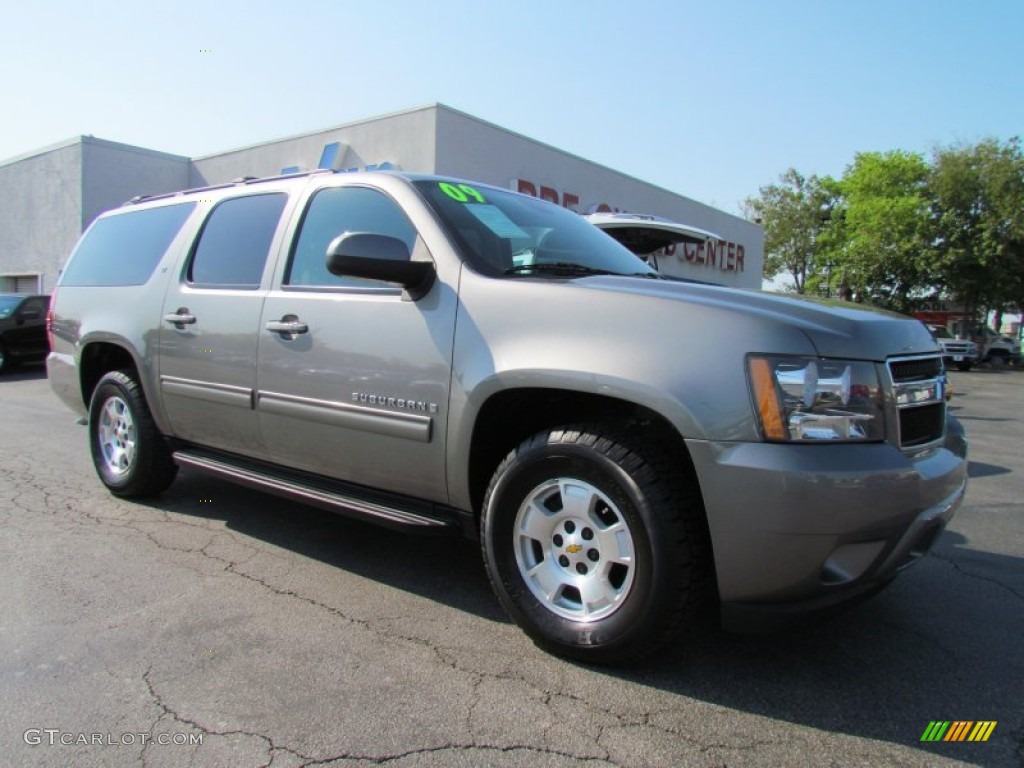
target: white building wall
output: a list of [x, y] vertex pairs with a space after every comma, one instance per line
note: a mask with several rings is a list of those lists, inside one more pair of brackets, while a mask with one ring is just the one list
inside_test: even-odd
[[288, 168], [315, 170], [327, 144], [340, 143], [330, 168], [358, 170], [387, 163], [407, 171], [448, 175], [529, 192], [584, 213], [599, 208], [657, 215], [716, 232], [722, 239], [704, 246], [681, 246], [673, 253], [659, 255], [659, 265], [666, 273], [759, 290], [763, 260], [763, 233], [760, 226], [442, 105], [436, 104], [299, 136], [286, 138], [193, 160], [87, 136], [0, 164], [0, 198], [6, 203], [0, 211], [0, 274], [42, 272], [44, 289], [49, 291], [81, 232], [100, 212], [120, 205], [131, 197], [228, 182], [242, 176], [273, 177]]
[[443, 106], [437, 108], [437, 172], [537, 194], [583, 213], [592, 212], [599, 208], [660, 216], [711, 231], [721, 236], [723, 240], [708, 247], [678, 247], [675, 253], [659, 257], [659, 266], [668, 274], [712, 281], [736, 287], [760, 289], [763, 264], [763, 232], [760, 226], [693, 200]]
[[83, 193], [81, 215], [82, 231], [102, 212], [120, 206], [135, 196], [159, 194], [179, 190], [188, 186], [190, 158], [85, 136], [82, 142]]
[[428, 173], [433, 171], [435, 135], [434, 107], [423, 107], [418, 109], [235, 150], [194, 160], [190, 182], [192, 187], [222, 183], [245, 176], [261, 177], [279, 175], [284, 168], [295, 167], [305, 171], [317, 169], [325, 145], [340, 141], [341, 149], [332, 167], [340, 169], [361, 169], [386, 163], [400, 166], [403, 170]]
[[53, 290], [60, 270], [81, 232], [82, 186], [82, 143], [77, 139], [37, 151], [30, 156], [14, 158], [0, 165], [0, 201], [0, 277], [5, 276], [10, 279], [0, 279], [0, 290], [12, 290], [14, 275], [40, 274], [40, 291], [48, 293]]

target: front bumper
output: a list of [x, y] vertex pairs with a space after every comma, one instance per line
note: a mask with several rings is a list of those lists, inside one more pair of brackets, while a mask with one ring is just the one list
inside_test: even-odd
[[824, 610], [872, 592], [929, 550], [962, 501], [967, 482], [966, 441], [957, 422], [951, 421], [945, 444], [909, 455], [888, 444], [806, 445], [688, 441], [701, 486], [711, 535], [724, 626], [733, 629], [754, 629], [778, 619]]

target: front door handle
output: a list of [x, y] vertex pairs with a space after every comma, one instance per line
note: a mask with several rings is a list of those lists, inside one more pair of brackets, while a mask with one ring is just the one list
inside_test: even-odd
[[188, 308], [182, 307], [177, 309], [174, 313], [164, 315], [163, 320], [166, 322], [171, 323], [179, 327], [196, 323], [196, 317], [190, 313]]
[[299, 334], [303, 334], [308, 332], [308, 325], [300, 321], [297, 316], [289, 314], [282, 317], [280, 321], [268, 321], [265, 326], [266, 330], [292, 338]]

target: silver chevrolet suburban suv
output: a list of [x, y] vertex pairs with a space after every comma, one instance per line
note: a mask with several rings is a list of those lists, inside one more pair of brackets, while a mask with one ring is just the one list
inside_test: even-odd
[[118, 497], [160, 494], [183, 465], [301, 502], [407, 531], [456, 532], [478, 539], [494, 590], [513, 619], [544, 649], [593, 662], [630, 661], [661, 646], [715, 606], [727, 628], [772, 624], [779, 616], [821, 610], [873, 592], [928, 549], [961, 502], [966, 482], [966, 441], [956, 421], [947, 418], [941, 353], [923, 324], [903, 316], [663, 278], [622, 245], [569, 210], [508, 191], [454, 179], [386, 172], [344, 174], [326, 171], [212, 187], [136, 200], [101, 216], [87, 230], [65, 266], [51, 310], [49, 376], [56, 394], [87, 419], [92, 458], [101, 481]]

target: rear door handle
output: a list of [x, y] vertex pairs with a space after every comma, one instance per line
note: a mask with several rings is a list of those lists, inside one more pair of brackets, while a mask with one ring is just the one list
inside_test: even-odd
[[308, 325], [300, 320], [294, 315], [286, 315], [279, 321], [268, 321], [265, 326], [266, 330], [294, 338], [297, 334], [304, 334], [308, 332]]

